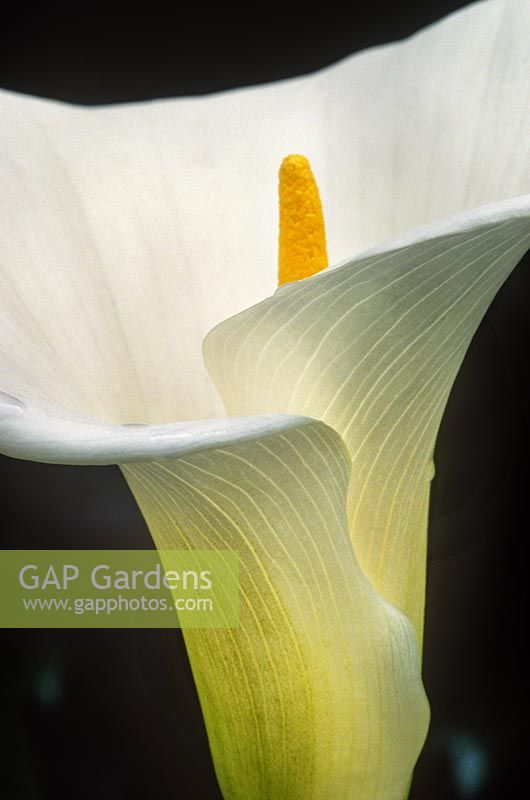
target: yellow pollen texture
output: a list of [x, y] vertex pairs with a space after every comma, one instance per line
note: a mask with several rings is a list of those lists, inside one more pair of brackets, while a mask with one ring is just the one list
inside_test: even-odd
[[307, 158], [301, 155], [289, 155], [282, 162], [279, 173], [279, 208], [280, 214], [279, 237], [279, 256], [278, 279], [279, 285], [303, 279], [320, 271], [328, 266], [324, 220], [318, 187]]

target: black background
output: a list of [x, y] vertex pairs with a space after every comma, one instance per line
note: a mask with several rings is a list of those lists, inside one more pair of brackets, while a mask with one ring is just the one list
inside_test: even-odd
[[[431, 732], [415, 773], [411, 800], [520, 798], [527, 780], [528, 712], [525, 653], [528, 549], [526, 545], [528, 390], [526, 386], [530, 257], [526, 257], [500, 292], [474, 340], [454, 388], [439, 438], [432, 498], [424, 676], [432, 708]], [[10, 800], [178, 798], [219, 799], [202, 721], [180, 634], [173, 631], [2, 631], [1, 723], [6, 735], [1, 750], [0, 793]], [[361, 48], [401, 38], [466, 2], [374, 2], [339, 10], [330, 2], [310, 12], [250, 6], [239, 13], [229, 7], [162, 10], [151, 2], [138, 12], [110, 6], [103, 11], [88, 3], [62, 7], [45, 4], [12, 6], [2, 17], [4, 41], [0, 55], [0, 86], [14, 90], [81, 103], [102, 103], [206, 92], [290, 76], [313, 70]], [[149, 534], [117, 468], [72, 468], [0, 459], [2, 548], [150, 548]], [[474, 783], [463, 784], [465, 768]]]

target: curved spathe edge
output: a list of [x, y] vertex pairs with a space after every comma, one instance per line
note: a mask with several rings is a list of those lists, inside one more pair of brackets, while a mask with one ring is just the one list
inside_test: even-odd
[[400, 249], [419, 242], [470, 231], [475, 231], [483, 227], [530, 217], [530, 193], [463, 210], [457, 214], [430, 222], [402, 233], [396, 237], [368, 250], [359, 256], [366, 257]]
[[304, 425], [312, 421], [308, 417], [284, 414], [275, 414], [187, 421], [164, 424], [113, 424], [95, 419], [70, 417], [26, 406], [21, 402], [0, 392], [0, 453], [11, 457], [48, 463], [92, 465], [106, 465], [173, 458], [198, 451], [269, 436], [287, 429]]
[[[478, 232], [482, 228], [522, 219], [530, 219], [530, 193], [465, 210], [449, 217], [445, 217], [408, 230], [395, 237], [346, 259], [331, 265], [328, 269], [304, 279], [303, 283], [312, 283], [320, 281], [328, 275], [330, 270], [336, 271], [372, 256], [381, 255], [401, 250], [416, 244], [472, 231]], [[275, 296], [286, 293], [295, 286], [299, 285], [302, 281], [294, 281], [282, 285], [276, 290]], [[215, 327], [221, 327], [224, 322]]]

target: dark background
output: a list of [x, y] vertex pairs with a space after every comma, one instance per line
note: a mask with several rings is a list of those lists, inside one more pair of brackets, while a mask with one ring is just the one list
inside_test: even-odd
[[[433, 715], [430, 734], [415, 774], [411, 800], [439, 800], [520, 798], [527, 779], [528, 713], [525, 660], [527, 573], [526, 519], [528, 476], [527, 442], [529, 393], [526, 384], [530, 296], [527, 257], [502, 289], [481, 326], [454, 387], [439, 439], [432, 500], [424, 675]], [[10, 800], [180, 798], [219, 800], [203, 725], [180, 634], [174, 631], [72, 631], [2, 631], [1, 726], [7, 735], [1, 748], [0, 794]], [[171, 14], [148, 2], [140, 13], [109, 6], [104, 12], [89, 4], [55, 7], [49, 4], [13, 6], [1, 16], [4, 39], [0, 57], [0, 87], [81, 103], [102, 103], [205, 92], [290, 76], [313, 70], [361, 48], [403, 37], [466, 2], [373, 2], [339, 10], [328, 2], [312, 13], [261, 6], [241, 11], [173, 8]], [[117, 468], [50, 466], [1, 458], [2, 548], [150, 548], [148, 531]]]

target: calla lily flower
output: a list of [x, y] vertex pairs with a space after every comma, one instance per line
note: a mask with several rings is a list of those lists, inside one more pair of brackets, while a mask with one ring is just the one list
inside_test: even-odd
[[[452, 383], [476, 328], [499, 287], [530, 245], [529, 104], [530, 7], [515, 0], [489, 0], [467, 8], [404, 42], [367, 51], [308, 77], [205, 97], [89, 109], [1, 92], [2, 184], [0, 228], [2, 268], [0, 450], [10, 456], [62, 464], [120, 464], [159, 548], [238, 549], [241, 560], [241, 627], [184, 632], [222, 793], [231, 800], [404, 800], [426, 734], [428, 710], [420, 675], [428, 503], [435, 438]], [[276, 289], [276, 169], [284, 154], [306, 153], [318, 174], [332, 268]]]

